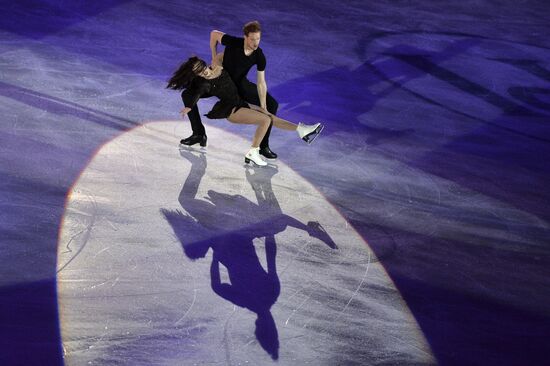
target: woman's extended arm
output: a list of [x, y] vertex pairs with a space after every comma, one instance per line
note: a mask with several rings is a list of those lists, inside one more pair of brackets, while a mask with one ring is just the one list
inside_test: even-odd
[[[182, 98], [184, 102], [185, 107], [180, 111], [180, 115], [181, 114], [183, 118], [197, 103], [201, 96], [209, 92], [210, 88], [210, 84], [204, 79], [200, 78], [200, 80], [196, 79], [190, 87], [185, 90], [182, 94]], [[186, 97], [184, 93], [188, 94]]]

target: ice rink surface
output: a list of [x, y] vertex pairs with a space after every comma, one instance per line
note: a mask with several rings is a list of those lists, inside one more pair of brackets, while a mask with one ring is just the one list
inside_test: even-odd
[[[542, 1], [386, 2], [344, 1], [220, 2], [179, 1], [169, 2], [99, 0], [92, 4], [82, 1], [3, 1], [0, 25], [0, 365], [273, 365], [432, 365], [545, 365], [550, 325], [550, 213], [548, 184], [550, 176], [550, 44], [547, 39], [550, 5]], [[261, 46], [267, 58], [267, 90], [279, 101], [279, 116], [294, 121], [325, 123], [323, 134], [309, 147], [292, 132], [273, 129], [269, 145], [280, 157], [261, 169], [243, 164], [254, 128], [203, 118], [208, 136], [207, 148], [180, 148], [177, 142], [191, 133], [188, 120], [179, 118], [180, 94], [165, 89], [166, 81], [179, 63], [194, 53], [209, 60], [209, 32], [213, 29], [240, 36], [242, 24], [256, 18], [263, 24]], [[213, 97], [199, 101], [200, 113], [206, 113], [215, 101]]]

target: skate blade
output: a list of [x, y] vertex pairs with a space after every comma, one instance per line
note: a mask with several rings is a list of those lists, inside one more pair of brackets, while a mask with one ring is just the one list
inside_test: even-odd
[[313, 143], [318, 136], [322, 131], [324, 129], [324, 125], [319, 125], [316, 129], [316, 130], [305, 136], [303, 138], [304, 141], [309, 144]]
[[194, 145], [188, 145], [180, 143], [178, 146], [178, 149], [181, 150], [193, 151], [206, 152], [207, 149], [206, 146], [196, 146], [196, 144]]
[[[255, 162], [254, 161], [250, 159], [245, 157], [244, 162], [245, 160], [245, 165], [251, 166], [254, 167], [262, 167], [267, 166], [267, 164], [265, 165], [260, 165]], [[251, 163], [253, 164], [250, 164]]]

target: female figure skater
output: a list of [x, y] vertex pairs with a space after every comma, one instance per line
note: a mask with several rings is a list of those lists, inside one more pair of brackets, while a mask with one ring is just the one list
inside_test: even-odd
[[[207, 94], [215, 96], [220, 99], [206, 115], [209, 119], [221, 119], [225, 118], [231, 122], [241, 124], [253, 124], [257, 125], [256, 131], [253, 138], [251, 149], [245, 154], [245, 163], [252, 162], [259, 166], [268, 165], [261, 157], [259, 153], [259, 145], [271, 123], [276, 127], [284, 130], [297, 131], [299, 137], [308, 143], [312, 143], [324, 127], [319, 123], [308, 125], [300, 123], [297, 125], [260, 109], [254, 109], [239, 96], [237, 88], [229, 75], [223, 68], [218, 57], [208, 68], [205, 62], [197, 57], [191, 57], [176, 70], [168, 83], [167, 88], [175, 90], [191, 89], [193, 95], [190, 106], [186, 104], [180, 113], [184, 117], [197, 102], [201, 96]], [[206, 140], [202, 140], [201, 146], [206, 146]]]

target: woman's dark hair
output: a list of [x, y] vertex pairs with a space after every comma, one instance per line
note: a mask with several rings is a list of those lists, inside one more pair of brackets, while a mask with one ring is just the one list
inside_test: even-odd
[[207, 67], [206, 63], [201, 59], [195, 56], [191, 57], [176, 70], [169, 81], [166, 87], [170, 89], [179, 90], [189, 87], [191, 83], [195, 78], [199, 74]]

